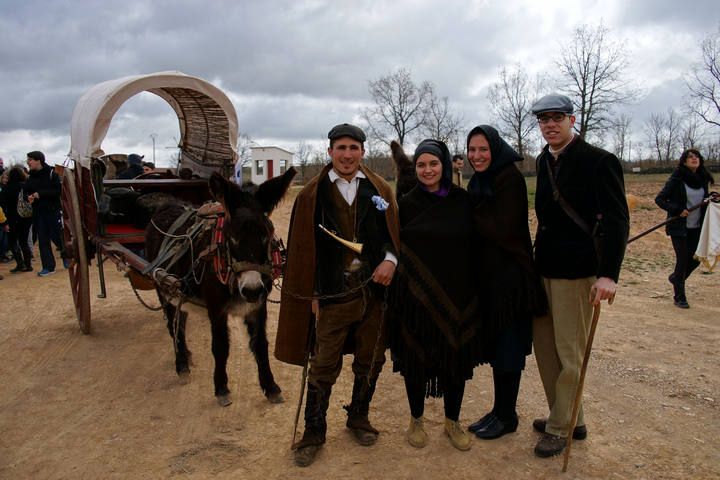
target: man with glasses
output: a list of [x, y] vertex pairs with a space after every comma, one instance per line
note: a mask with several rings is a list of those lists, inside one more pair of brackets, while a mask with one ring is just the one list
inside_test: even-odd
[[[575, 120], [572, 101], [564, 95], [550, 94], [539, 99], [531, 109], [537, 117], [541, 133], [547, 144], [537, 159], [537, 185], [535, 203], [538, 225], [535, 244], [535, 258], [538, 271], [542, 275], [550, 307], [549, 314], [533, 321], [533, 342], [537, 362], [550, 410], [548, 417], [534, 420], [533, 427], [542, 434], [535, 448], [536, 456], [549, 457], [561, 453], [566, 443], [574, 399], [592, 319], [593, 307], [603, 300], [613, 301], [629, 232], [629, 216], [626, 202], [622, 169], [616, 155], [589, 144], [573, 132]], [[574, 439], [586, 439], [587, 431], [581, 406], [576, 427], [572, 433]]]

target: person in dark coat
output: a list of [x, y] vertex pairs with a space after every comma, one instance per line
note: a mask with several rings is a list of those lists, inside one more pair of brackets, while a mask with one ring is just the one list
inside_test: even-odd
[[710, 184], [714, 184], [714, 178], [704, 165], [704, 160], [700, 152], [693, 148], [684, 151], [679, 160], [679, 164], [655, 199], [655, 203], [661, 208], [667, 212], [667, 218], [680, 216], [666, 225], [666, 232], [671, 238], [676, 260], [674, 269], [668, 278], [669, 282], [673, 285], [674, 295], [674, 305], [680, 308], [689, 308], [685, 290], [685, 281], [701, 263], [693, 257], [698, 245], [703, 220], [708, 203], [690, 213], [688, 209], [703, 202], [708, 197]]
[[24, 218], [19, 215], [17, 206], [18, 202], [18, 197], [23, 190], [27, 176], [22, 166], [16, 165], [9, 170], [8, 175], [8, 182], [6, 186], [7, 198], [7, 215], [8, 219], [10, 248], [12, 249], [14, 258], [17, 266], [9, 271], [12, 273], [29, 272], [33, 270], [31, 263], [32, 257], [31, 242], [30, 244], [29, 235], [32, 224], [32, 217]]
[[522, 371], [532, 348], [532, 319], [547, 313], [547, 302], [542, 283], [532, 258], [532, 246], [528, 223], [528, 203], [525, 179], [514, 163], [524, 159], [502, 139], [496, 129], [487, 125], [480, 125], [471, 130], [467, 138], [467, 156], [475, 171], [467, 186], [473, 206], [473, 222], [477, 238], [475, 251], [478, 256], [475, 274], [479, 279], [489, 279], [482, 291], [482, 316], [489, 325], [487, 339], [490, 362], [493, 368], [494, 402], [492, 410], [470, 426], [469, 430], [482, 439], [494, 439], [516, 430], [518, 425], [516, 406]]
[[[339, 124], [328, 132], [330, 163], [302, 189], [296, 198], [289, 227], [287, 264], [285, 270], [276, 338], [275, 356], [286, 363], [304, 365], [310, 352], [305, 415], [305, 429], [301, 440], [292, 446], [295, 465], [303, 467], [310, 465], [326, 439], [326, 415], [333, 386], [341, 371], [344, 353], [354, 353], [352, 367], [354, 378], [351, 403], [347, 406], [347, 425], [359, 445], [368, 446], [376, 442], [379, 432], [369, 421], [369, 410], [379, 375], [385, 360], [385, 330], [382, 307], [386, 287], [390, 285], [395, 272], [399, 239], [396, 208], [391, 187], [379, 176], [361, 164], [364, 153], [365, 134], [357, 125]], [[363, 244], [361, 249], [351, 249], [330, 235], [327, 231], [346, 241]]]
[[37, 275], [43, 277], [55, 273], [56, 262], [52, 249], [53, 242], [62, 253], [61, 230], [61, 184], [59, 176], [55, 173], [53, 168], [46, 163], [44, 154], [40, 150], [27, 153], [27, 162], [29, 169], [29, 177], [25, 184], [24, 193], [33, 207], [33, 228], [37, 234], [42, 266]]
[[466, 380], [472, 378], [473, 368], [481, 361], [481, 320], [477, 314], [478, 304], [471, 259], [473, 253], [472, 214], [467, 192], [452, 183], [452, 163], [447, 146], [441, 141], [429, 139], [420, 142], [413, 157], [418, 184], [399, 200], [400, 235], [401, 245], [397, 279], [391, 309], [390, 346], [395, 370], [403, 375], [411, 414], [410, 425], [406, 434], [407, 441], [414, 447], [423, 448], [427, 443], [423, 414], [425, 397], [443, 397], [445, 414], [444, 431], [453, 446], [461, 451], [471, 449], [471, 438], [458, 422]]
[[122, 171], [117, 175], [117, 179], [133, 179], [138, 176], [144, 173], [143, 165], [142, 161], [144, 157], [133, 153], [133, 154], [128, 155], [127, 159], [128, 163], [128, 168]]
[[581, 403], [575, 430], [569, 433], [573, 403], [592, 321], [593, 309], [604, 300], [611, 302], [614, 298], [629, 231], [629, 215], [625, 194], [622, 167], [616, 156], [583, 140], [572, 132], [575, 120], [572, 101], [564, 95], [550, 94], [539, 99], [532, 108], [547, 144], [537, 159], [537, 186], [535, 200], [538, 228], [535, 241], [535, 262], [544, 283], [549, 305], [548, 315], [533, 319], [533, 345], [549, 408], [549, 417], [534, 420], [533, 428], [542, 433], [534, 449], [536, 456], [547, 457], [559, 454], [565, 448], [567, 435], [572, 434], [575, 439], [585, 438], [587, 432]]

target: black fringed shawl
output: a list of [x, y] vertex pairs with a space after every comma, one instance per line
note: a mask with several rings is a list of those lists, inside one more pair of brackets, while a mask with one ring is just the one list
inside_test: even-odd
[[451, 380], [454, 384], [471, 378], [473, 369], [480, 361], [480, 319], [477, 313], [477, 290], [472, 281], [472, 254], [473, 244], [471, 210], [468, 193], [453, 185], [446, 197], [437, 196], [417, 186], [399, 201], [401, 249], [392, 305], [391, 344], [395, 371], [419, 382], [425, 381], [427, 395], [442, 397], [445, 383]]
[[[472, 130], [467, 140], [479, 133], [485, 134], [491, 149], [491, 166], [484, 172], [474, 174], [468, 186], [473, 206], [473, 218], [477, 239], [477, 275], [480, 280], [482, 312], [488, 329], [487, 334], [491, 338], [501, 330], [512, 326], [516, 322], [530, 322], [532, 318], [547, 312], [547, 302], [543, 286], [533, 263], [531, 238], [529, 231], [527, 189], [524, 178], [513, 162], [522, 159], [499, 135], [494, 128], [483, 125]], [[524, 344], [525, 354], [530, 354], [531, 338], [526, 338]]]

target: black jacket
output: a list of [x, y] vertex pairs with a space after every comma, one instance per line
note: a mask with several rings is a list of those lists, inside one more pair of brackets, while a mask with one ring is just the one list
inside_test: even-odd
[[24, 187], [24, 193], [26, 197], [36, 192], [39, 192], [39, 198], [32, 203], [33, 207], [33, 216], [43, 213], [52, 212], [52, 213], [59, 212], [61, 207], [61, 183], [60, 178], [54, 171], [53, 167], [46, 164], [39, 170], [30, 170], [29, 175]]
[[625, 195], [622, 168], [616, 156], [576, 137], [560, 155], [555, 179], [559, 192], [585, 222], [596, 231], [598, 248], [596, 252], [594, 239], [579, 227], [565, 212], [558, 202], [554, 200], [547, 165], [552, 158], [547, 145], [537, 159], [537, 187], [535, 201], [538, 224], [535, 246], [536, 262], [540, 274], [547, 278], [574, 279], [593, 276], [610, 278], [617, 282], [624, 255], [629, 231], [629, 214]]
[[[687, 194], [680, 169], [676, 168], [671, 175], [660, 192], [655, 199], [655, 203], [661, 208], [667, 212], [667, 219], [680, 215], [687, 207]], [[667, 224], [665, 229], [667, 234], [671, 236], [687, 236], [687, 219], [683, 216]], [[703, 184], [704, 197], [708, 197], [709, 188], [707, 183]], [[701, 218], [703, 218], [708, 204], [704, 204], [701, 208]]]

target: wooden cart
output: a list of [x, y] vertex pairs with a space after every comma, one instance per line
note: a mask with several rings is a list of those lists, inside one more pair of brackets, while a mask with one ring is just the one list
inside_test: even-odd
[[[141, 251], [144, 243], [144, 230], [132, 224], [109, 223], [98, 215], [98, 203], [105, 189], [112, 187], [128, 187], [141, 192], [167, 192], [185, 201], [198, 205], [210, 198], [206, 179], [214, 172], [220, 172], [227, 178], [231, 176], [238, 157], [236, 147], [238, 132], [236, 112], [230, 100], [221, 90], [204, 80], [178, 72], [161, 72], [153, 74], [125, 77], [101, 83], [88, 90], [79, 100], [72, 115], [71, 134], [71, 149], [68, 162], [63, 172], [62, 189], [63, 234], [72, 295], [81, 331], [88, 335], [91, 330], [91, 321], [89, 267], [94, 258], [98, 267], [100, 282], [100, 298], [105, 296], [103, 262], [110, 260], [127, 273], [134, 289], [152, 289], [161, 278], [151, 278], [141, 273], [148, 262], [136, 253]], [[124, 102], [140, 92], [151, 92], [166, 100], [177, 114], [180, 131], [178, 172], [183, 171], [192, 174], [192, 178], [138, 178], [131, 180], [104, 179], [105, 170], [102, 158], [105, 154], [101, 147], [113, 117]]]

